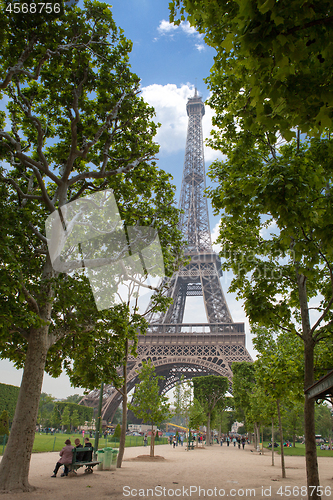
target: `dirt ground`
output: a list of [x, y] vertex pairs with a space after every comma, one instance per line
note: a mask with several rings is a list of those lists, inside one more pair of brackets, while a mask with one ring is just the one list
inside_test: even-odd
[[[271, 451], [259, 455], [249, 444], [243, 450], [233, 446], [227, 447], [225, 442], [222, 447], [216, 444], [206, 448], [187, 451], [185, 446], [179, 446], [174, 449], [169, 445], [156, 445], [155, 454], [165, 458], [152, 461], [134, 459], [140, 455], [149, 454], [149, 447], [126, 448], [122, 468], [114, 471], [96, 471], [92, 474], [84, 474], [82, 467], [76, 477], [60, 477], [61, 469], [56, 478], [51, 478], [52, 471], [59, 456], [57, 452], [33, 454], [30, 469], [30, 484], [37, 488], [33, 493], [4, 494], [0, 496], [5, 500], [122, 500], [140, 498], [183, 498], [200, 499], [209, 497], [214, 498], [269, 498], [273, 500], [306, 498], [305, 457], [285, 457], [287, 478], [281, 479], [280, 455], [275, 454], [275, 466], [272, 466]], [[322, 499], [333, 499], [333, 457], [318, 457], [320, 479], [323, 489]]]

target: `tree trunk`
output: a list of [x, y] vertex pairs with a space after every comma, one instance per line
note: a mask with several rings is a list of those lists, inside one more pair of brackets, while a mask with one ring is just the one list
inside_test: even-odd
[[123, 367], [123, 375], [124, 381], [122, 391], [122, 397], [123, 395], [122, 404], [123, 413], [122, 416], [122, 425], [119, 445], [119, 449], [117, 459], [117, 468], [121, 468], [123, 458], [124, 454], [126, 435], [127, 421], [127, 403], [128, 399], [127, 394], [127, 370], [128, 348], [128, 338], [125, 341], [125, 353]]
[[154, 457], [154, 450], [155, 434], [153, 429], [153, 425], [152, 423], [151, 438], [150, 453], [150, 457]]
[[21, 385], [12, 426], [7, 445], [0, 466], [0, 491], [33, 491], [35, 488], [29, 485], [28, 479], [31, 455], [34, 442], [39, 403], [41, 392], [45, 365], [48, 348], [48, 340], [47, 335], [49, 326], [48, 325], [35, 329], [31, 329]]
[[[314, 486], [318, 487], [320, 483], [317, 458], [317, 452], [315, 436], [315, 402], [313, 399], [309, 399], [305, 395], [304, 406], [304, 426], [305, 444], [306, 462], [307, 480], [308, 492], [310, 486]], [[305, 354], [305, 382], [304, 387], [307, 388], [312, 385], [314, 377], [310, 377], [310, 372], [311, 370], [313, 375], [313, 346], [309, 346], [305, 345], [304, 356]], [[317, 492], [317, 487], [311, 496], [308, 495], [309, 500], [320, 500], [321, 496]]]
[[206, 439], [206, 443], [209, 447], [211, 444], [211, 437], [210, 420], [211, 416], [210, 413], [207, 413], [207, 426]]
[[278, 417], [279, 425], [280, 440], [281, 452], [281, 462], [282, 474], [282, 478], [285, 478], [286, 476], [285, 465], [284, 456], [283, 437], [282, 423], [280, 409], [280, 404], [279, 399], [276, 400]]
[[263, 431], [264, 427], [262, 423], [261, 430], [261, 446], [262, 454], [264, 454], [263, 439]]
[[272, 466], [276, 465], [274, 463], [274, 445], [275, 441], [274, 432], [274, 421], [272, 417]]
[[[318, 493], [318, 487], [320, 484], [317, 457], [317, 453], [315, 437], [315, 416], [314, 411], [315, 403], [313, 399], [309, 399], [305, 395], [304, 406], [304, 425], [306, 464], [308, 495], [308, 500], [320, 500], [321, 496]], [[306, 282], [306, 278], [304, 275], [297, 273], [297, 277], [299, 298], [302, 322], [302, 328], [304, 347], [304, 391], [314, 383], [314, 349], [315, 343], [312, 337], [307, 299]]]
[[260, 431], [259, 427], [257, 423], [255, 423], [255, 435], [256, 443], [255, 447], [256, 445], [256, 450], [260, 449]]

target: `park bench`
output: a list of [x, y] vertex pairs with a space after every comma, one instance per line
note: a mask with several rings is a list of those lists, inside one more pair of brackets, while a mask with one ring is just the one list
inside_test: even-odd
[[73, 450], [73, 454], [72, 463], [67, 465], [67, 466], [69, 470], [69, 474], [74, 475], [76, 474], [76, 470], [84, 466], [86, 467], [84, 472], [89, 474], [93, 472], [93, 467], [101, 463], [98, 461], [76, 461], [77, 454], [79, 454], [87, 452], [93, 452], [93, 448], [92, 447], [88, 447], [78, 448], [75, 447]]

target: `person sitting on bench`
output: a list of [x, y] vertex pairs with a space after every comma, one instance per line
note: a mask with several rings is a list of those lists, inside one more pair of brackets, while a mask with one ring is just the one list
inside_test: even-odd
[[[85, 452], [81, 452], [77, 451], [76, 454], [76, 461], [79, 462], [83, 461], [84, 459]], [[83, 448], [82, 444], [80, 443], [80, 439], [76, 438], [78, 439], [75, 439], [75, 446], [77, 449], [82, 448]]]
[[[83, 455], [82, 461], [86, 461], [88, 462], [92, 461], [92, 451], [85, 451]], [[90, 443], [89, 438], [85, 438], [84, 441], [84, 447], [91, 447], [92, 449], [92, 444]]]
[[55, 468], [51, 477], [56, 477], [56, 475], [61, 465], [64, 465], [64, 473], [61, 474], [62, 477], [68, 475], [68, 469], [67, 465], [72, 463], [73, 452], [73, 448], [74, 448], [71, 444], [71, 442], [68, 438], [65, 442], [66, 447], [63, 447], [59, 454], [61, 458], [59, 460], [56, 464]]

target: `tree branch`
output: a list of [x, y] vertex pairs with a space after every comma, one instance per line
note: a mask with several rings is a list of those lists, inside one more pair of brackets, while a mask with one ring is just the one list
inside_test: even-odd
[[34, 297], [31, 295], [22, 282], [21, 283], [21, 287], [22, 291], [31, 310], [40, 316], [40, 312], [38, 304]]
[[47, 244], [48, 242], [47, 238], [36, 229], [34, 225], [30, 222], [29, 221], [28, 225], [32, 230], [37, 237], [42, 241]]
[[80, 180], [83, 180], [89, 178], [99, 179], [104, 178], [108, 178], [112, 176], [117, 174], [126, 173], [133, 169], [141, 162], [146, 159], [143, 157], [136, 160], [129, 164], [125, 167], [120, 167], [117, 169], [103, 173], [101, 172], [85, 172], [78, 175], [70, 179], [68, 183], [68, 187], [74, 184]]
[[[312, 334], [315, 341], [320, 333], [321, 329], [314, 335], [313, 334], [321, 322], [323, 320], [330, 309], [333, 303], [333, 297], [332, 297], [329, 302], [324, 311], [319, 318], [310, 331], [311, 336], [312, 336]], [[329, 325], [325, 325], [325, 329], [327, 326]], [[329, 324], [332, 323], [331, 321]]]

